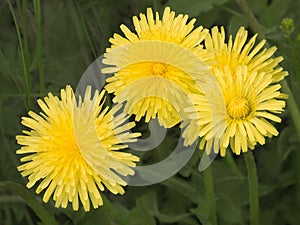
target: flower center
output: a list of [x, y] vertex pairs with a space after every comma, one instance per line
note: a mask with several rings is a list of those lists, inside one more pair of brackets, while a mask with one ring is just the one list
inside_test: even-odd
[[163, 63], [155, 63], [152, 68], [152, 71], [154, 75], [162, 76], [163, 75], [167, 72], [167, 69]]
[[229, 104], [227, 106], [227, 111], [230, 117], [234, 119], [239, 119], [244, 118], [249, 114], [251, 109], [249, 105], [249, 103], [246, 98], [240, 97], [234, 97], [234, 98], [230, 100]]

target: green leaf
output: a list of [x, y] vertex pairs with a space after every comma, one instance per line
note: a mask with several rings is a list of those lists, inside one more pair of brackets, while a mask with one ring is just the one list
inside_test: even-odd
[[84, 218], [78, 221], [78, 224], [83, 225], [97, 225], [101, 224], [120, 225], [125, 225], [130, 224], [127, 219], [128, 211], [126, 208], [122, 206], [117, 203], [111, 203], [106, 197], [102, 195], [103, 201], [103, 206], [97, 209], [93, 209], [88, 213], [84, 214]]
[[230, 34], [234, 36], [235, 36], [236, 33], [241, 26], [247, 27], [248, 22], [246, 17], [242, 15], [236, 15], [232, 16], [229, 22], [228, 27], [228, 34]]
[[211, 225], [210, 218], [209, 220], [210, 214], [210, 208], [208, 204], [207, 205], [204, 199], [201, 200], [199, 200], [198, 207], [194, 209], [190, 209], [191, 212], [198, 218], [202, 225]]
[[25, 205], [23, 204], [14, 204], [13, 208], [12, 206], [13, 215], [17, 222], [20, 223], [24, 218], [26, 212], [25, 207]]
[[[170, 214], [160, 212], [159, 208], [158, 207], [157, 196], [156, 192], [152, 191], [148, 193], [139, 198], [139, 202], [143, 205], [144, 208], [161, 222], [168, 223], [176, 223], [182, 221], [182, 222], [185, 221], [186, 218], [191, 216], [191, 213], [174, 213], [176, 212], [168, 213]], [[178, 203], [180, 202], [182, 201], [178, 201]]]
[[276, 15], [276, 17], [273, 16], [272, 19], [273, 23], [274, 23], [278, 24], [286, 13], [291, 5], [291, 2], [292, 4], [293, 0], [284, 0], [286, 1], [278, 0], [273, 0], [269, 8], [269, 14], [272, 15]]
[[142, 202], [139, 198], [136, 202], [136, 207], [132, 209], [129, 213], [128, 220], [128, 224], [135, 225], [156, 225], [156, 223], [154, 217], [147, 211]]
[[202, 12], [206, 12], [212, 9], [213, 7], [213, 1], [209, 0], [202, 1], [200, 0], [171, 0], [169, 1], [168, 2], [168, 6], [170, 6], [172, 10], [173, 10], [177, 13], [182, 13], [187, 14], [191, 17], [196, 17]]
[[195, 190], [188, 182], [183, 180], [176, 177], [173, 177], [161, 183], [163, 185], [175, 191], [179, 194], [186, 197], [188, 199], [192, 202], [197, 203], [197, 194]]
[[43, 225], [58, 225], [53, 215], [49, 214], [46, 209], [42, 206], [28, 190], [19, 184], [11, 182], [6, 181], [8, 182], [2, 181], [4, 182], [0, 182], [0, 189], [3, 189], [14, 193], [18, 195], [22, 198], [23, 198], [26, 203], [36, 214], [41, 220]]
[[229, 1], [230, 0], [169, 0], [167, 4], [173, 10], [177, 13], [181, 13], [188, 14], [191, 18], [194, 17], [198, 17], [201, 13], [205, 13], [210, 11], [215, 10], [215, 5], [221, 5]]
[[218, 198], [216, 205], [218, 206], [218, 210], [220, 217], [220, 221], [222, 221], [222, 224], [237, 224], [241, 225], [244, 224], [243, 221], [242, 215], [243, 209], [238, 203], [237, 205], [230, 196], [222, 194], [220, 194], [219, 193]]
[[215, 5], [220, 5], [224, 4], [229, 1], [231, 0], [212, 0]]
[[3, 130], [6, 134], [13, 135], [14, 137], [16, 130], [20, 129], [19, 128], [19, 119], [17, 115], [16, 114], [16, 110], [15, 110], [11, 107], [9, 107], [3, 104], [3, 106], [0, 101], [1, 106], [0, 113], [0, 122], [2, 126], [1, 126], [0, 130]]
[[137, 200], [140, 206], [141, 204], [145, 210], [146, 209], [149, 212], [154, 213], [158, 213], [159, 211], [157, 203], [157, 193], [154, 191], [150, 191], [142, 196]]
[[295, 151], [295, 145], [296, 144], [292, 143], [293, 131], [294, 130], [288, 127], [282, 131], [281, 131], [278, 139], [277, 152], [279, 156], [279, 159], [283, 162], [288, 158], [293, 151]]

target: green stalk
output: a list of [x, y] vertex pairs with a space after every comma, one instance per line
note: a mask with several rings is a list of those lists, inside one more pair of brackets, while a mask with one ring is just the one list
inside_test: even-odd
[[160, 183], [160, 184], [177, 192], [181, 195], [185, 197], [194, 203], [197, 203], [197, 198], [194, 196], [197, 196], [196, 190], [191, 187], [190, 183], [182, 179], [181, 179], [174, 176]]
[[88, 44], [93, 55], [94, 60], [95, 59], [98, 58], [98, 54], [94, 47], [92, 39], [90, 33], [88, 29], [87, 23], [83, 13], [78, 2], [79, 1], [75, 1], [74, 3], [79, 16], [79, 17], [81, 24], [81, 28], [83, 31], [86, 38], [88, 42]]
[[248, 152], [244, 154], [244, 156], [248, 173], [249, 196], [250, 212], [250, 224], [253, 225], [258, 225], [259, 223], [259, 203], [258, 184], [258, 180], [257, 175], [256, 164], [252, 151], [248, 151]]
[[31, 88], [31, 84], [30, 80], [28, 67], [25, 55], [24, 48], [23, 40], [22, 40], [20, 32], [18, 23], [16, 19], [15, 13], [10, 1], [11, 0], [8, 0], [8, 3], [15, 26], [18, 39], [20, 47], [20, 49], [19, 53], [21, 61], [23, 73], [23, 77], [25, 85], [26, 100], [27, 106], [28, 108], [32, 108]]
[[39, 75], [40, 93], [44, 93], [45, 91], [45, 81], [44, 72], [43, 53], [42, 39], [41, 22], [41, 5], [40, 0], [34, 0], [33, 2], [35, 18], [36, 20], [36, 44], [35, 55], [37, 62], [38, 71]]
[[210, 211], [210, 221], [212, 225], [217, 225], [217, 216], [215, 198], [215, 190], [214, 186], [213, 177], [211, 169], [211, 167], [208, 167], [207, 169], [203, 171], [204, 181], [205, 188], [206, 192], [206, 201], [209, 205]]
[[[22, 94], [22, 89], [19, 84], [16, 77], [14, 75], [9, 64], [7, 59], [5, 57], [3, 53], [0, 48], [0, 61], [2, 61], [3, 65], [3, 73], [5, 74], [9, 74], [9, 75], [16, 86], [17, 89], [20, 94]], [[26, 105], [26, 100], [25, 103]]]
[[300, 139], [300, 116], [299, 109], [293, 94], [289, 87], [289, 86], [286, 80], [284, 80], [281, 82], [282, 88], [284, 93], [288, 94], [288, 98], [287, 101], [290, 114], [294, 123], [295, 128], [299, 139]]
[[[295, 128], [299, 139], [300, 139], [300, 112], [294, 96], [291, 90], [290, 89], [288, 82], [284, 79], [281, 83], [283, 92], [288, 94], [288, 98], [287, 103], [291, 117], [294, 123]], [[242, 12], [247, 16], [249, 23], [249, 25], [253, 31], [259, 34], [259, 39], [264, 39], [264, 36], [261, 31], [261, 26], [255, 17], [246, 0], [236, 0], [241, 9]], [[300, 198], [300, 180], [297, 184], [298, 188], [297, 189], [297, 194], [299, 200]], [[258, 206], [258, 194], [257, 197], [257, 202], [253, 200], [254, 201], [250, 201], [250, 204], [257, 204]], [[253, 209], [257, 206], [252, 206]], [[252, 198], [254, 198], [253, 195]]]
[[296, 180], [297, 184], [296, 182], [297, 187], [296, 200], [296, 204], [298, 212], [300, 211], [300, 162], [299, 164], [300, 160], [300, 151], [297, 151], [295, 159], [296, 161], [294, 162], [296, 169]]
[[226, 162], [233, 171], [240, 179], [244, 178], [244, 177], [240, 170], [236, 164], [236, 163], [233, 157], [231, 152], [227, 152], [225, 158], [225, 160]]
[[261, 39], [264, 39], [264, 37], [261, 31], [262, 26], [259, 24], [257, 20], [249, 6], [246, 0], [236, 0], [241, 10], [248, 19], [249, 25], [254, 32], [258, 33], [258, 37]]
[[0, 189], [6, 190], [15, 194], [19, 195], [26, 203], [35, 213], [40, 219], [43, 225], [58, 225], [58, 224], [53, 215], [49, 214], [46, 209], [42, 206], [38, 200], [34, 198], [34, 196], [25, 188], [19, 184], [18, 183], [1, 181], [3, 182], [0, 182]]
[[27, 0], [22, 0], [24, 1], [16, 1], [17, 8], [17, 12], [19, 17], [20, 22], [19, 25], [22, 29], [22, 39], [24, 51], [24, 57], [26, 61], [25, 61], [28, 66], [27, 68], [29, 72], [30, 59], [31, 57], [29, 47], [28, 33], [27, 24], [28, 23], [27, 18], [27, 13], [28, 7]]
[[[283, 80], [281, 84], [282, 84], [282, 88], [285, 93], [289, 96], [287, 101], [288, 103], [290, 113], [299, 139], [300, 139], [300, 115], [296, 101], [290, 89], [286, 80]], [[300, 158], [300, 151], [298, 151], [297, 150], [295, 160], [296, 158], [296, 175], [297, 173], [296, 182], [297, 189], [296, 197], [296, 201], [298, 210], [300, 210], [300, 166], [299, 162]]]

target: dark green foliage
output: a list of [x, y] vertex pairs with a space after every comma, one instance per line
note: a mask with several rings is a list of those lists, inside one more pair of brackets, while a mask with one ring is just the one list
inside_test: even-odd
[[[15, 137], [23, 129], [20, 124], [21, 116], [26, 115], [29, 109], [39, 110], [35, 100], [46, 96], [49, 91], [55, 94], [65, 85], [70, 84], [75, 88], [86, 68], [105, 51], [109, 44], [108, 39], [116, 32], [120, 33], [119, 25], [125, 24], [132, 28], [131, 17], [145, 11], [150, 6], [161, 12], [165, 6], [169, 6], [178, 13], [185, 13], [197, 18], [197, 24], [209, 28], [215, 25], [221, 25], [225, 27], [227, 34], [234, 34], [240, 26], [244, 26], [253, 34], [247, 18], [241, 11], [237, 3], [232, 0], [174, 0], [164, 1], [136, 0], [132, 1], [118, 0], [64, 0], [41, 1], [41, 30], [37, 29], [38, 15], [34, 8], [40, 1], [22, 0], [0, 2], [0, 181], [13, 181], [25, 185], [26, 181], [20, 175], [16, 168], [19, 164], [19, 157], [14, 153], [18, 148]], [[189, 163], [175, 176], [162, 183], [143, 187], [126, 187], [125, 196], [115, 196], [107, 192], [103, 193], [104, 206], [86, 213], [81, 209], [74, 213], [71, 208], [63, 209], [56, 209], [51, 201], [43, 205], [57, 220], [58, 224], [69, 225], [152, 225], [156, 224], [193, 225], [201, 224], [210, 225], [210, 208], [206, 201], [203, 173], [198, 171], [200, 154], [197, 150]], [[266, 145], [257, 147], [254, 153], [257, 162], [260, 202], [260, 224], [285, 225], [298, 225], [300, 220], [300, 158], [299, 139], [294, 125], [300, 122], [292, 119], [287, 108], [281, 124], [276, 126], [280, 132], [279, 137], [270, 139]], [[283, 55], [285, 60], [281, 65], [291, 74], [287, 79], [295, 96], [299, 96], [300, 70], [300, 1], [264, 0], [249, 1], [249, 5], [261, 26], [262, 35], [268, 40], [268, 44], [278, 46], [277, 55]], [[232, 156], [228, 150], [226, 158], [216, 158], [211, 167], [216, 191], [216, 206], [219, 225], [249, 225], [249, 208], [247, 176], [244, 158]], [[19, 196], [0, 189], [0, 225], [27, 225], [40, 224], [39, 219]], [[143, 162], [150, 164], [168, 156], [176, 146], [179, 137], [178, 130], [174, 128], [168, 132], [168, 138], [153, 152], [142, 154]], [[280, 28], [281, 20], [287, 17], [293, 19], [295, 30], [287, 37], [284, 30]], [[11, 10], [13, 10], [20, 35], [19, 39]], [[147, 127], [141, 123], [139, 129], [147, 134]], [[41, 197], [30, 190], [33, 196], [41, 202]], [[37, 36], [41, 36], [41, 45], [37, 44]], [[300, 98], [296, 97], [296, 101], [300, 104]]]

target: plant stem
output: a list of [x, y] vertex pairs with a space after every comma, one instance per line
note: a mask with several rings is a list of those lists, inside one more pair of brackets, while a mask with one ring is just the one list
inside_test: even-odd
[[204, 181], [206, 193], [206, 200], [208, 203], [210, 207], [210, 221], [212, 225], [217, 225], [217, 216], [215, 200], [215, 190], [214, 186], [213, 177], [211, 169], [211, 167], [208, 167], [207, 169], [203, 171]]
[[25, 188], [19, 184], [18, 183], [1, 181], [3, 182], [0, 182], [0, 189], [3, 189], [18, 195], [22, 198], [23, 198], [26, 203], [36, 214], [40, 219], [43, 225], [58, 225], [58, 224], [53, 215], [49, 214], [45, 208], [41, 205], [39, 201], [35, 199], [33, 195]]
[[197, 198], [194, 196], [197, 196], [196, 190], [191, 187], [191, 186], [188, 182], [178, 178], [174, 176], [165, 181], [164, 181], [161, 183], [160, 184], [169, 188], [177, 192], [181, 195], [185, 197], [194, 203], [197, 203]]
[[33, 3], [34, 7], [34, 11], [36, 20], [36, 47], [35, 51], [36, 55], [35, 55], [37, 62], [38, 71], [39, 75], [40, 93], [44, 93], [45, 91], [45, 81], [44, 72], [43, 53], [42, 40], [41, 21], [41, 5], [40, 0], [34, 0]]
[[88, 28], [87, 22], [82, 11], [78, 2], [79, 1], [74, 1], [75, 7], [78, 13], [79, 19], [81, 23], [81, 28], [83, 31], [86, 38], [94, 59], [98, 58], [98, 54], [96, 49], [95, 51], [95, 48], [89, 31]]
[[225, 160], [226, 162], [233, 171], [240, 179], [244, 178], [244, 177], [240, 170], [236, 164], [236, 163], [233, 157], [231, 152], [227, 152], [225, 158]]
[[296, 197], [296, 202], [297, 210], [299, 213], [300, 209], [300, 166], [299, 162], [300, 158], [300, 151], [297, 151], [295, 159], [296, 161], [295, 163], [296, 167], [296, 186], [297, 190]]
[[258, 182], [256, 166], [255, 160], [252, 151], [248, 151], [248, 152], [244, 154], [244, 156], [248, 173], [249, 196], [250, 212], [250, 224], [253, 225], [258, 225], [259, 223], [259, 201], [258, 186]]
[[249, 25], [254, 32], [258, 33], [258, 37], [261, 39], [264, 39], [264, 36], [261, 31], [262, 26], [259, 24], [257, 20], [249, 6], [246, 0], [236, 0], [241, 10], [248, 19]]
[[288, 98], [287, 101], [289, 109], [290, 114], [294, 123], [295, 128], [299, 139], [300, 139], [300, 115], [299, 111], [298, 106], [291, 90], [290, 89], [288, 84], [286, 80], [283, 80], [281, 83], [283, 91], [287, 94], [288, 94]]
[[23, 43], [20, 32], [18, 23], [16, 19], [15, 13], [10, 1], [11, 0], [8, 0], [8, 3], [15, 26], [18, 39], [20, 47], [19, 55], [20, 55], [21, 62], [23, 71], [23, 75], [25, 86], [26, 100], [27, 106], [30, 110], [32, 107], [31, 88], [31, 84], [29, 75], [28, 64], [26, 60], [23, 44]]
[[[284, 79], [281, 83], [283, 92], [287, 93], [288, 94], [288, 98], [287, 102], [290, 114], [293, 121], [299, 140], [300, 138], [300, 112], [294, 96], [291, 90], [290, 89], [288, 82]], [[249, 6], [246, 0], [236, 0], [242, 11], [247, 17], [249, 21], [249, 25], [253, 31], [259, 34], [259, 39], [264, 39], [264, 35], [261, 32], [261, 26], [256, 19]], [[296, 202], [299, 202], [300, 196], [300, 182], [298, 182], [298, 186], [297, 190], [298, 201]]]
[[[290, 89], [286, 80], [283, 80], [281, 84], [282, 84], [282, 88], [284, 92], [288, 94], [288, 101], [287, 99], [290, 114], [292, 118], [299, 140], [300, 138], [300, 115], [298, 107], [295, 99]], [[299, 149], [296, 153], [296, 158], [295, 156], [296, 162], [296, 172], [297, 176], [296, 181], [297, 181], [296, 185], [297, 189], [296, 197], [296, 201], [298, 210], [300, 210], [300, 166], [299, 162], [300, 158], [300, 152]]]

